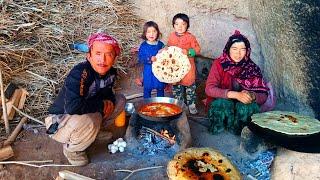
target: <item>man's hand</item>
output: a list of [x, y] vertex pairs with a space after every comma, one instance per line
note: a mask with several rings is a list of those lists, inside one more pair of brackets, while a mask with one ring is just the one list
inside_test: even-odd
[[113, 113], [114, 109], [114, 104], [109, 100], [104, 100], [104, 106], [103, 115], [103, 119], [106, 119], [107, 118]]

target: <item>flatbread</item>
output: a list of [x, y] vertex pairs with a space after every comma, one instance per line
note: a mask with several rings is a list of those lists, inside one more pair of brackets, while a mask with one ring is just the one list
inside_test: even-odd
[[178, 47], [174, 46], [170, 46], [167, 50], [164, 50], [156, 55], [156, 61], [152, 63], [152, 71], [155, 76], [160, 82], [169, 83], [176, 83], [182, 80], [187, 73], [188, 73], [191, 68], [191, 64], [190, 63], [187, 55], [183, 54], [182, 49]]
[[267, 112], [261, 113], [251, 115], [252, 120], [251, 123], [263, 128], [270, 129], [270, 130], [282, 133], [289, 135], [308, 135], [313, 134], [320, 133], [320, 121], [311, 117], [297, 114], [298, 113], [283, 111], [271, 111]]
[[182, 151], [175, 155], [173, 159], [168, 164], [167, 168], [167, 172], [169, 179], [174, 180], [201, 180], [199, 179], [208, 180], [220, 179], [227, 180], [240, 180], [241, 176], [239, 172], [226, 157], [221, 154], [212, 148], [189, 148]]

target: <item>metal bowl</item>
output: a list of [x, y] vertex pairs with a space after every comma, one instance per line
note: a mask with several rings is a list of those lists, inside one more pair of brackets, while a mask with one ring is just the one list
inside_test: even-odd
[[[135, 103], [134, 104], [134, 108], [135, 108], [138, 115], [143, 118], [147, 120], [159, 122], [163, 122], [172, 120], [177, 118], [181, 115], [185, 108], [185, 106], [184, 102], [178, 100], [173, 98], [167, 97], [152, 97], [154, 98], [150, 98], [144, 99]], [[173, 115], [164, 116], [158, 117], [152, 116], [148, 116], [141, 113], [139, 111], [141, 108], [143, 106], [150, 103], [167, 103], [171, 104], [176, 105], [181, 108], [182, 111], [180, 113]]]

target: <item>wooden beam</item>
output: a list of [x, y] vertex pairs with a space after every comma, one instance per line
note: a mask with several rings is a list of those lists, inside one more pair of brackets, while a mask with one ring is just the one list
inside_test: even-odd
[[3, 145], [5, 146], [13, 144], [11, 143], [14, 142], [20, 131], [23, 125], [27, 120], [27, 118], [25, 117], [23, 117], [12, 133], [8, 138], [9, 139], [5, 140]]
[[95, 180], [93, 179], [79, 174], [66, 170], [61, 171], [59, 173], [59, 177], [60, 177], [64, 180]]
[[21, 97], [18, 105], [18, 109], [21, 109], [19, 110], [23, 109], [26, 99], [27, 95], [29, 95], [29, 94], [26, 89], [21, 89], [22, 91]]
[[6, 133], [9, 134], [10, 132], [8, 117], [7, 110], [7, 106], [4, 104], [6, 104], [5, 101], [4, 89], [2, 88], [4, 87], [3, 84], [2, 74], [2, 70], [0, 67], [0, 87], [2, 104], [3, 112], [3, 118], [4, 120]]
[[[14, 110], [13, 106], [17, 107], [19, 104], [22, 93], [22, 89], [16, 89], [13, 95], [10, 99], [6, 104], [8, 119], [8, 120], [12, 120], [15, 114], [15, 108]], [[4, 118], [4, 116], [1, 117]]]

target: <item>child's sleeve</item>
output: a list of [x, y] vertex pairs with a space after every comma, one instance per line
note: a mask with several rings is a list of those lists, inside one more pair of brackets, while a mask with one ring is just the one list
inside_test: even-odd
[[201, 50], [200, 46], [197, 40], [194, 36], [192, 36], [191, 43], [191, 49], [192, 47], [195, 51], [196, 55], [200, 54], [200, 50]]
[[144, 64], [144, 61], [145, 63], [147, 58], [145, 53], [145, 51], [144, 53], [145, 49], [143, 45], [142, 43], [139, 49], [138, 55], [138, 59], [140, 64]]

